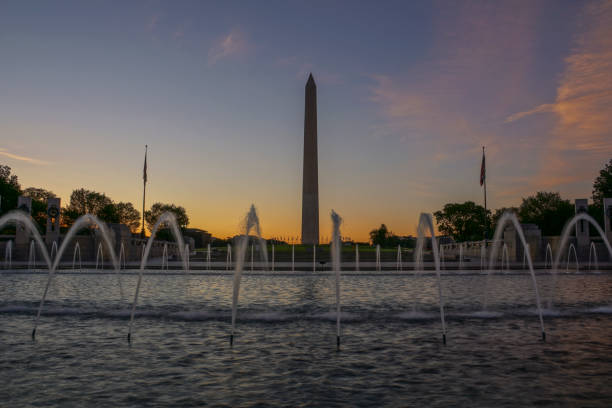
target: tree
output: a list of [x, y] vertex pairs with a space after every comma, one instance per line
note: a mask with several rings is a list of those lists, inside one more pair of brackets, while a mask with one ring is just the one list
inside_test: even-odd
[[112, 200], [104, 194], [82, 188], [73, 190], [71, 195], [69, 205], [63, 210], [63, 220], [66, 225], [71, 225], [80, 216], [87, 214], [107, 216], [109, 211], [106, 207], [113, 204]]
[[381, 224], [380, 228], [376, 229], [374, 229], [369, 233], [370, 237], [370, 239], [373, 245], [378, 245], [385, 246], [390, 235], [390, 233], [387, 228], [385, 224]]
[[177, 206], [173, 204], [167, 204], [157, 202], [159, 203], [154, 203], [151, 207], [151, 209], [145, 212], [145, 218], [147, 225], [148, 229], [151, 231], [159, 218], [163, 213], [168, 212], [174, 213], [178, 224], [179, 228], [183, 229], [188, 225], [189, 221], [185, 208], [181, 206]]
[[40, 188], [29, 187], [22, 191], [22, 195], [28, 197], [32, 199], [32, 209], [31, 213], [32, 217], [38, 225], [40, 230], [43, 231], [46, 229], [47, 217], [47, 200], [50, 198], [54, 198], [57, 196], [51, 191]]
[[17, 175], [11, 173], [11, 168], [8, 166], [0, 165], [0, 215], [17, 208], [18, 197], [20, 194], [21, 189]]
[[603, 167], [593, 184], [592, 199], [595, 206], [603, 207], [603, 199], [612, 197], [612, 159]]
[[463, 203], [450, 203], [445, 205], [443, 210], [434, 212], [438, 229], [441, 233], [451, 236], [456, 241], [470, 241], [483, 240], [485, 229], [490, 230], [489, 220], [490, 216], [490, 211], [479, 205], [471, 201]]
[[141, 215], [139, 211], [135, 209], [132, 203], [126, 202], [121, 202], [114, 204], [117, 215], [118, 222], [127, 225], [133, 233], [137, 232], [140, 225], [140, 219]]
[[[603, 199], [612, 197], [612, 158], [604, 167], [594, 181], [593, 186], [592, 198], [593, 204], [589, 207], [588, 212], [599, 224], [604, 229], [604, 216]], [[591, 229], [591, 233], [595, 234], [595, 230]]]
[[519, 208], [519, 219], [521, 223], [530, 223], [538, 225], [542, 232], [542, 235], [560, 235], [564, 225], [570, 218], [574, 216], [575, 211], [574, 207], [569, 200], [563, 200], [558, 192], [537, 192], [536, 195], [523, 198], [521, 206]]

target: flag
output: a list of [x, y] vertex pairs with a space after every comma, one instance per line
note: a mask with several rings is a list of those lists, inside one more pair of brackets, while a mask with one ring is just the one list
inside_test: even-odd
[[145, 155], [143, 173], [143, 180], [145, 184], [147, 181], [147, 146], [145, 146]]
[[486, 178], [486, 170], [485, 161], [484, 146], [483, 149], [483, 153], [481, 166], [480, 177], [480, 183], [481, 187], [484, 183]]

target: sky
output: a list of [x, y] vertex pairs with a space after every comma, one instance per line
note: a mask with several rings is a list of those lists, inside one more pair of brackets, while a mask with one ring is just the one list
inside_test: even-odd
[[141, 209], [144, 145], [149, 145], [147, 202], [173, 203], [186, 207], [191, 227], [206, 229], [217, 237], [233, 236], [252, 202], [258, 208], [264, 237], [299, 237], [301, 225], [301, 187], [305, 82], [311, 71], [317, 84], [320, 218], [322, 239], [331, 235], [330, 209], [343, 216], [342, 235], [366, 241], [370, 230], [384, 223], [397, 235], [415, 234], [419, 213], [439, 211], [448, 202], [484, 201], [479, 179], [483, 144], [487, 153], [487, 207], [519, 206], [521, 199], [538, 191], [558, 191], [566, 199], [591, 197], [593, 180], [612, 154], [612, 1], [383, 1], [379, 2], [325, 1], [206, 2], [202, 1], [4, 1], [0, 3], [0, 163], [11, 167], [24, 187], [42, 187], [55, 192], [67, 205], [72, 189], [83, 188], [103, 192], [116, 201], [128, 201]]

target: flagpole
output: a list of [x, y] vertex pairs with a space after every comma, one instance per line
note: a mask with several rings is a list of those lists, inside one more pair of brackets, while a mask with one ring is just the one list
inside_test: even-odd
[[142, 217], [142, 221], [141, 238], [145, 239], [145, 202], [146, 194], [147, 172], [147, 157], [148, 145], [145, 145], [145, 160], [143, 174], [143, 198]]
[[483, 162], [485, 167], [484, 180], [483, 178], [484, 196], [485, 220], [484, 236], [485, 244], [485, 248], [486, 246], [487, 239], [488, 233], [488, 226], [487, 205], [487, 199], [486, 178], [486, 171], [485, 150], [485, 146], [482, 146], [483, 154]]

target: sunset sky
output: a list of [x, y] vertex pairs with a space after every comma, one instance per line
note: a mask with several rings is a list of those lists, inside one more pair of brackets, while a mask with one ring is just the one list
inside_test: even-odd
[[522, 198], [539, 190], [558, 191], [567, 199], [590, 197], [594, 178], [612, 155], [612, 1], [528, 1], [401, 1], [363, 2], [347, 1], [181, 2], [159, 1], [3, 1], [0, 5], [0, 164], [10, 165], [24, 187], [44, 187], [58, 194], [65, 206], [73, 189], [83, 187], [105, 193], [116, 201], [129, 201], [141, 209], [144, 144], [149, 144], [147, 202], [172, 202], [187, 208], [192, 227], [204, 228], [219, 237], [234, 235], [251, 202], [258, 207], [265, 237], [300, 235], [304, 96], [304, 84], [312, 71], [318, 90], [319, 181], [321, 236], [330, 236], [330, 212], [333, 207], [344, 219], [343, 235], [366, 241], [368, 231], [384, 222], [397, 234], [414, 234], [419, 212], [434, 212], [448, 202], [483, 201], [479, 179], [482, 144], [487, 146], [488, 208], [518, 205]]

